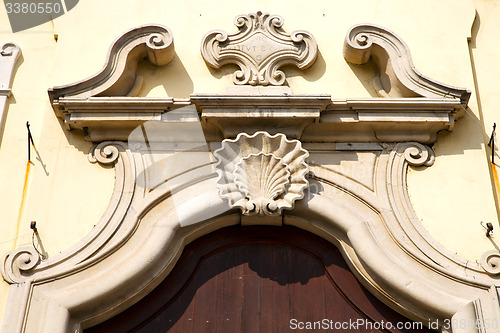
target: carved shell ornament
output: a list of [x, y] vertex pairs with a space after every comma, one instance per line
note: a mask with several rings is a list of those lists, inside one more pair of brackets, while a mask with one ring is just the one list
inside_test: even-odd
[[291, 34], [285, 33], [281, 28], [284, 21], [282, 17], [260, 12], [235, 17], [235, 24], [239, 30], [236, 34], [228, 34], [223, 31], [213, 31], [206, 34], [202, 41], [201, 52], [204, 59], [210, 66], [217, 69], [227, 64], [235, 64], [241, 68], [234, 73], [233, 82], [238, 85], [282, 85], [285, 81], [285, 73], [278, 68], [289, 64], [294, 65], [301, 69], [305, 69], [313, 64], [317, 56], [317, 45], [313, 36], [305, 31], [295, 31]]
[[217, 183], [220, 197], [227, 200], [231, 208], [239, 207], [244, 215], [280, 215], [283, 209], [292, 209], [296, 200], [302, 199], [304, 195], [304, 190], [309, 185], [306, 177], [308, 170], [308, 166], [305, 160], [310, 154], [301, 147], [300, 140], [288, 140], [284, 134], [271, 135], [266, 132], [257, 132], [252, 135], [241, 133], [233, 140], [227, 139], [222, 142], [222, 147], [213, 153], [217, 160], [216, 169], [219, 177]]

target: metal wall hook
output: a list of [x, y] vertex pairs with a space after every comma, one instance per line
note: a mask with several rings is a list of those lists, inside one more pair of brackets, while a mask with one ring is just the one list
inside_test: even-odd
[[481, 222], [480, 224], [487, 230], [486, 233], [486, 237], [490, 238], [491, 237], [491, 233], [493, 233], [493, 231], [494, 227], [493, 227], [492, 223], [486, 223], [486, 226], [484, 225], [482, 221]]
[[[43, 260], [47, 259], [48, 255], [47, 257], [46, 251], [45, 251], [41, 241], [40, 236], [38, 233], [37, 227], [36, 225], [36, 221], [31, 221], [30, 225], [30, 229], [34, 230], [33, 231], [32, 238], [32, 244], [35, 250], [37, 251], [41, 258]], [[41, 248], [41, 251], [38, 249], [35, 243], [35, 237], [36, 237], [38, 244]]]
[[39, 232], [37, 230], [36, 224], [36, 221], [31, 221], [30, 225], [30, 229], [32, 229], [34, 233], [35, 233]]
[[26, 123], [26, 125], [28, 133], [28, 162], [31, 161], [31, 145], [35, 146], [33, 139], [32, 134], [30, 130], [30, 125], [28, 120]]

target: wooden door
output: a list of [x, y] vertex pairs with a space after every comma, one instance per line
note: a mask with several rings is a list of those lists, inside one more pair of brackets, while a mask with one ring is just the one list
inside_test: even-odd
[[95, 327], [85, 330], [85, 333], [139, 332], [143, 333], [176, 332], [251, 332], [430, 332], [387, 307], [360, 285], [347, 266], [337, 248], [320, 237], [292, 227], [230, 227], [209, 234], [187, 246], [172, 273], [152, 292], [139, 302], [121, 314]]

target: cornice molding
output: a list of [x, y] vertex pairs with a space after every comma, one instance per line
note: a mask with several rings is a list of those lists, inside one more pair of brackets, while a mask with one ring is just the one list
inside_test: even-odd
[[466, 106], [471, 94], [470, 90], [455, 87], [438, 82], [423, 75], [415, 69], [411, 57], [410, 50], [403, 40], [389, 30], [379, 26], [370, 24], [360, 24], [352, 27], [347, 33], [344, 44], [344, 57], [348, 62], [358, 65], [365, 64], [372, 58], [377, 66], [378, 72], [374, 78], [373, 82], [375, 89], [381, 97], [421, 97], [450, 99], [454, 98], [459, 99], [462, 105]]
[[107, 59], [103, 68], [100, 72], [89, 78], [69, 85], [59, 86], [49, 89], [49, 96], [53, 105], [57, 106], [57, 100], [63, 97], [68, 97], [87, 98], [97, 96], [133, 96], [138, 93], [142, 85], [142, 78], [136, 75], [137, 66], [139, 61], [145, 58], [154, 65], [161, 66], [165, 65], [171, 62], [175, 56], [173, 37], [172, 33], [169, 28], [162, 25], [155, 24], [136, 27], [124, 33], [114, 41], [108, 53]]
[[243, 131], [252, 132], [263, 130], [273, 134], [281, 132], [289, 137], [309, 141], [338, 142], [403, 142], [414, 141], [430, 144], [435, 141], [437, 133], [442, 130], [452, 131], [456, 119], [464, 114], [465, 110], [458, 99], [404, 98], [375, 98], [338, 100], [325, 95], [222, 95], [197, 94], [188, 99], [134, 97], [94, 97], [88, 98], [62, 97], [53, 103], [54, 108], [68, 129], [86, 130], [86, 140], [94, 142], [113, 140], [127, 140], [132, 130], [147, 121], [155, 121], [159, 127], [170, 126], [165, 119], [169, 112], [189, 106], [196, 106], [208, 141], [218, 141], [228, 138], [233, 138]]

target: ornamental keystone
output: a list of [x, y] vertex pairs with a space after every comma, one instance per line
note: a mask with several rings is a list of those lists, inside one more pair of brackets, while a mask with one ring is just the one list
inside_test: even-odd
[[202, 41], [201, 52], [204, 59], [210, 66], [217, 69], [227, 64], [235, 64], [241, 68], [234, 73], [233, 82], [238, 85], [283, 85], [285, 81], [285, 75], [283, 71], [279, 70], [282, 66], [291, 64], [296, 66], [300, 69], [306, 69], [313, 64], [317, 56], [317, 43], [311, 34], [305, 31], [295, 31], [291, 34], [285, 33], [282, 27], [284, 21], [282, 17], [265, 13], [260, 12], [235, 17], [235, 24], [239, 29], [238, 33], [228, 34], [223, 31], [213, 31], [206, 34]]

